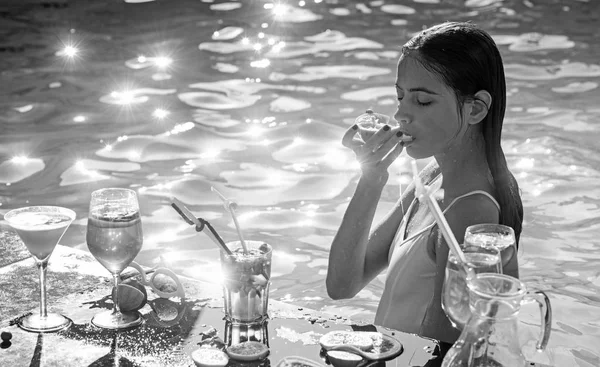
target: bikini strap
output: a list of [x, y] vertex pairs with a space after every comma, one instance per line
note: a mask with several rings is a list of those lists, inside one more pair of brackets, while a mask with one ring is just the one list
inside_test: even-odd
[[[445, 214], [455, 203], [464, 198], [470, 196], [477, 194], [482, 194], [488, 197], [497, 207], [499, 211], [501, 210], [500, 206], [496, 199], [492, 195], [485, 191], [481, 190], [475, 190], [460, 196], [451, 201], [451, 203], [444, 209], [442, 213]], [[401, 243], [404, 243], [420, 235], [434, 227], [438, 223], [434, 221], [434, 222], [420, 230], [408, 237], [404, 239]]]

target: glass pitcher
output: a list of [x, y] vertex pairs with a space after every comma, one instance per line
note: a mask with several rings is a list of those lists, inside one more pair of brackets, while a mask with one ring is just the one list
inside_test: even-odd
[[468, 284], [471, 311], [472, 315], [457, 341], [448, 352], [443, 360], [442, 367], [525, 367], [528, 363], [521, 351], [518, 335], [518, 313], [523, 302], [530, 299], [538, 302], [542, 320], [542, 328], [536, 348], [541, 351], [546, 347], [550, 335], [552, 315], [550, 301], [543, 291], [528, 292], [521, 281], [508, 275], [485, 273], [469, 279]]

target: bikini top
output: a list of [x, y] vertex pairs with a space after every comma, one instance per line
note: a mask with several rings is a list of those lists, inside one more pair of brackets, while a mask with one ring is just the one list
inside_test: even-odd
[[[444, 312], [434, 303], [434, 291], [437, 268], [435, 261], [428, 252], [426, 242], [428, 232], [438, 223], [434, 222], [405, 238], [407, 224], [417, 199], [415, 198], [411, 204], [397, 232], [389, 251], [388, 258], [389, 264], [384, 288], [375, 317], [375, 324], [446, 341], [448, 333], [443, 327], [426, 327], [435, 320], [439, 320], [439, 317], [434, 317], [432, 312]], [[444, 214], [459, 201], [467, 197], [480, 194], [486, 196], [495, 203], [500, 211], [500, 206], [493, 196], [483, 190], [475, 190], [455, 198], [445, 209]], [[439, 331], [438, 335], [423, 335], [426, 329]]]

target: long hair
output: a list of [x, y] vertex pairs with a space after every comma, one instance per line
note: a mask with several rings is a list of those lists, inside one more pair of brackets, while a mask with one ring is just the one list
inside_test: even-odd
[[501, 135], [506, 106], [506, 84], [503, 63], [499, 50], [490, 35], [473, 24], [464, 22], [446, 22], [427, 29], [416, 35], [403, 46], [402, 53], [414, 53], [417, 60], [427, 69], [439, 77], [449, 87], [454, 91], [460, 107], [468, 100], [475, 98], [474, 94], [481, 90], [486, 90], [492, 97], [492, 103], [485, 118], [481, 123], [487, 161], [493, 177], [496, 191], [496, 197], [500, 205], [500, 223], [514, 228], [518, 247], [523, 222], [523, 208], [518, 183], [508, 168], [505, 156], [501, 146]]

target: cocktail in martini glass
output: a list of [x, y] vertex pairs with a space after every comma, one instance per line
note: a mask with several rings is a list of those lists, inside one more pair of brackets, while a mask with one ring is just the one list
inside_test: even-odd
[[25, 330], [33, 332], [52, 332], [60, 330], [70, 325], [72, 321], [60, 314], [47, 312], [46, 301], [46, 271], [49, 259], [57, 244], [75, 217], [75, 212], [66, 208], [54, 206], [32, 206], [12, 210], [5, 214], [4, 218], [16, 231], [34, 259], [40, 274], [40, 313], [28, 316], [20, 320], [18, 325]]

